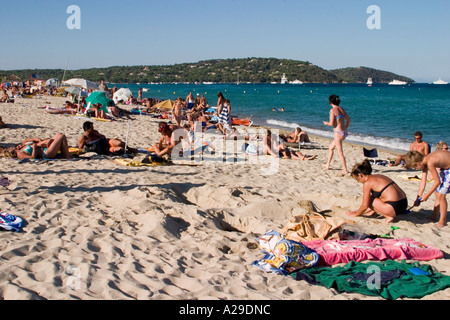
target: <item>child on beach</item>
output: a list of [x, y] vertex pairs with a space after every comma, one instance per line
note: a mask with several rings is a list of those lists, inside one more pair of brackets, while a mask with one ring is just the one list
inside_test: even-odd
[[[437, 227], [441, 228], [446, 225], [447, 211], [448, 203], [447, 205], [446, 194], [450, 193], [450, 153], [445, 150], [440, 150], [431, 153], [425, 156], [417, 151], [412, 151], [408, 152], [405, 158], [406, 166], [408, 168], [422, 169], [422, 175], [417, 198], [414, 204], [415, 206], [419, 206], [421, 202], [427, 201], [430, 196], [436, 191], [436, 200], [433, 212], [430, 218], [435, 221], [438, 217], [439, 212], [440, 214], [440, 218]], [[430, 171], [434, 182], [430, 190], [424, 195], [427, 179], [428, 171]], [[439, 174], [437, 169], [440, 169]]]
[[408, 204], [405, 192], [393, 181], [389, 178], [383, 175], [372, 175], [372, 168], [370, 163], [367, 158], [362, 163], [355, 165], [351, 173], [352, 177], [358, 182], [363, 183], [363, 201], [360, 207], [357, 211], [349, 211], [345, 213], [348, 215], [354, 217], [362, 215], [365, 216], [370, 216], [377, 213], [385, 217], [385, 222], [388, 223], [392, 222], [397, 215], [405, 214]]
[[334, 152], [335, 147], [336, 148], [342, 164], [343, 166], [343, 173], [348, 174], [345, 157], [343, 151], [342, 143], [348, 135], [348, 130], [351, 120], [347, 113], [345, 111], [340, 105], [340, 101], [339, 96], [335, 95], [331, 95], [329, 98], [329, 102], [331, 106], [330, 115], [330, 121], [323, 121], [324, 125], [328, 126], [332, 126], [334, 131], [334, 139], [329, 148], [329, 154], [328, 161], [326, 165], [324, 165], [325, 169], [328, 170], [330, 166]]

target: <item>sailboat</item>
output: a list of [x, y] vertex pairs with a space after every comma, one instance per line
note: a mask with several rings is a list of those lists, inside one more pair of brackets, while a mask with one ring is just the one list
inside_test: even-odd
[[369, 87], [372, 86], [373, 82], [372, 78], [368, 78], [367, 83], [367, 84]]
[[285, 84], [289, 81], [288, 80], [285, 74], [284, 73], [281, 79], [281, 84]]
[[439, 79], [433, 82], [433, 84], [438, 85], [445, 85], [449, 83], [445, 81], [440, 78]]

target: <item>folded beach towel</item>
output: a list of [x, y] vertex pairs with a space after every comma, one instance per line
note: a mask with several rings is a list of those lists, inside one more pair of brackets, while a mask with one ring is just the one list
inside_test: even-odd
[[358, 293], [371, 296], [380, 296], [386, 299], [394, 300], [401, 297], [416, 298], [421, 298], [427, 295], [450, 287], [450, 276], [433, 271], [432, 267], [428, 265], [420, 265], [416, 262], [410, 263], [388, 260], [383, 262], [373, 262], [363, 263], [351, 261], [343, 267], [319, 267], [308, 269], [303, 269], [290, 275], [296, 280], [304, 280], [311, 284], [323, 286], [329, 288], [333, 288], [341, 292]]
[[264, 271], [271, 272], [278, 274], [288, 275], [292, 272], [306, 268], [310, 268], [315, 266], [319, 259], [319, 255], [301, 243], [286, 239], [279, 233], [275, 231], [271, 231], [258, 238], [262, 252], [266, 255], [261, 259], [253, 262], [252, 265]]
[[0, 214], [0, 227], [6, 230], [11, 231], [20, 232], [22, 227], [23, 220], [19, 217], [14, 216], [8, 213], [2, 212]]

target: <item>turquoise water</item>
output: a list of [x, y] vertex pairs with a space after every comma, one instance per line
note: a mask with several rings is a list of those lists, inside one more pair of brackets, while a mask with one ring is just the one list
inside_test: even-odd
[[[178, 84], [140, 84], [117, 84], [117, 88], [128, 86], [136, 97], [139, 87], [148, 88], [148, 92], [143, 92], [143, 98], [150, 97], [165, 99], [174, 99], [178, 97], [185, 97], [191, 91], [195, 97], [198, 93], [205, 96], [211, 106], [217, 105], [217, 92], [221, 91], [231, 102], [232, 114], [243, 117], [251, 117], [255, 124], [287, 129], [299, 126], [304, 130], [313, 134], [325, 137], [333, 137], [332, 128], [323, 126], [323, 120], [328, 120], [330, 107], [327, 98], [332, 94], [340, 95], [341, 106], [345, 108], [352, 120], [347, 141], [402, 151], [408, 150], [414, 138], [414, 131], [423, 132], [423, 140], [435, 145], [442, 140], [450, 143], [450, 85], [414, 84], [403, 86], [392, 86], [381, 84], [374, 84], [371, 88], [363, 84], [306, 84], [300, 85], [282, 84], [214, 84], [210, 85]], [[273, 108], [279, 109], [283, 107], [285, 111], [272, 112]]]

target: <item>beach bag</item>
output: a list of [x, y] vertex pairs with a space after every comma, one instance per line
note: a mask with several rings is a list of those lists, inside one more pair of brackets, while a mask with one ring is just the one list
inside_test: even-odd
[[155, 165], [167, 163], [167, 160], [160, 156], [156, 154], [151, 154], [147, 156], [142, 160], [142, 163], [147, 164], [155, 164]]
[[14, 216], [8, 213], [2, 212], [0, 214], [0, 227], [6, 230], [11, 231], [20, 232], [22, 227], [23, 220], [19, 217]]
[[[283, 229], [281, 233], [287, 239], [288, 239], [300, 242], [304, 241], [321, 240], [325, 240], [333, 231], [337, 229], [341, 226], [349, 222], [344, 220], [336, 222], [332, 220], [326, 218], [320, 214], [316, 212], [308, 212], [307, 214], [299, 216], [292, 218], [289, 222]], [[334, 238], [338, 238], [337, 233]]]

